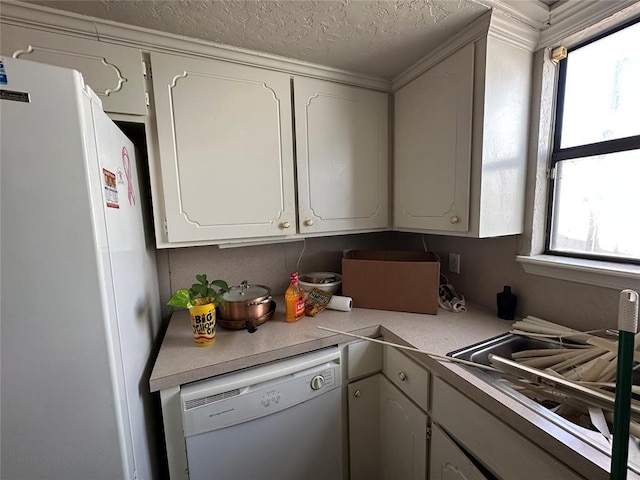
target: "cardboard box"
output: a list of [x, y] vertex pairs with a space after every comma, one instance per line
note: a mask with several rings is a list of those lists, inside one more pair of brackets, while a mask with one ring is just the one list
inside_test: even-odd
[[373, 250], [351, 250], [342, 258], [343, 295], [351, 297], [355, 307], [432, 314], [437, 314], [440, 264], [435, 255], [429, 252]]

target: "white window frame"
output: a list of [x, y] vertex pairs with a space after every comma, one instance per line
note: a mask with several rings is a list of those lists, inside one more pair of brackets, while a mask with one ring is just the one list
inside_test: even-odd
[[[566, 8], [555, 11], [550, 18], [551, 26], [542, 32], [538, 50], [534, 55], [534, 71], [531, 112], [529, 159], [527, 177], [527, 191], [524, 233], [519, 237], [517, 260], [527, 273], [615, 289], [640, 289], [640, 265], [618, 263], [545, 254], [545, 234], [549, 183], [547, 178], [555, 123], [555, 106], [558, 66], [550, 59], [552, 47], [560, 45], [571, 47], [640, 16], [640, 1], [623, 2], [595, 2], [591, 7], [599, 7], [598, 12], [583, 5], [581, 11], [578, 2], [568, 2]], [[613, 4], [618, 10], [611, 10]], [[559, 20], [554, 24], [554, 17]]]

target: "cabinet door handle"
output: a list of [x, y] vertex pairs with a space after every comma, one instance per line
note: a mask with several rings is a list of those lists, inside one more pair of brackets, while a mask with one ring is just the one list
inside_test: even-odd
[[452, 216], [450, 219], [450, 223], [453, 224], [455, 224], [459, 222], [459, 217], [455, 216]]
[[283, 229], [287, 229], [290, 228], [291, 225], [290, 222], [285, 221], [285, 222], [282, 223], [281, 226]]
[[406, 373], [402, 372], [401, 371], [398, 375], [399, 379], [403, 382], [407, 380], [407, 376]]
[[356, 398], [360, 398], [362, 396], [362, 392], [360, 390], [356, 390], [354, 393], [354, 397]]
[[314, 222], [312, 219], [308, 219], [303, 223], [307, 226], [311, 226], [315, 223]]

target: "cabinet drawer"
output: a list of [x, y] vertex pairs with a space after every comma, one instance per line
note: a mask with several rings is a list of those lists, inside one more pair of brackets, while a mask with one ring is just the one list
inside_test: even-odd
[[382, 371], [382, 359], [383, 357], [382, 344], [363, 340], [357, 342], [351, 343], [347, 345], [347, 361], [348, 379], [351, 380]]
[[520, 480], [550, 478], [561, 480], [577, 480], [582, 478], [551, 455], [541, 449], [439, 378], [433, 378], [432, 419], [446, 431], [482, 464], [499, 478]]
[[396, 349], [392, 347], [385, 346], [384, 351], [383, 374], [421, 408], [426, 411], [428, 406], [429, 384], [429, 373], [424, 368]]

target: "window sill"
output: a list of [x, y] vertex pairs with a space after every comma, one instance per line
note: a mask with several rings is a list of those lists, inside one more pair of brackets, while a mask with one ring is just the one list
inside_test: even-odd
[[526, 273], [603, 287], [621, 290], [627, 288], [640, 289], [640, 266], [634, 265], [572, 258], [549, 255], [540, 255], [524, 256], [520, 255], [515, 258], [522, 266]]

